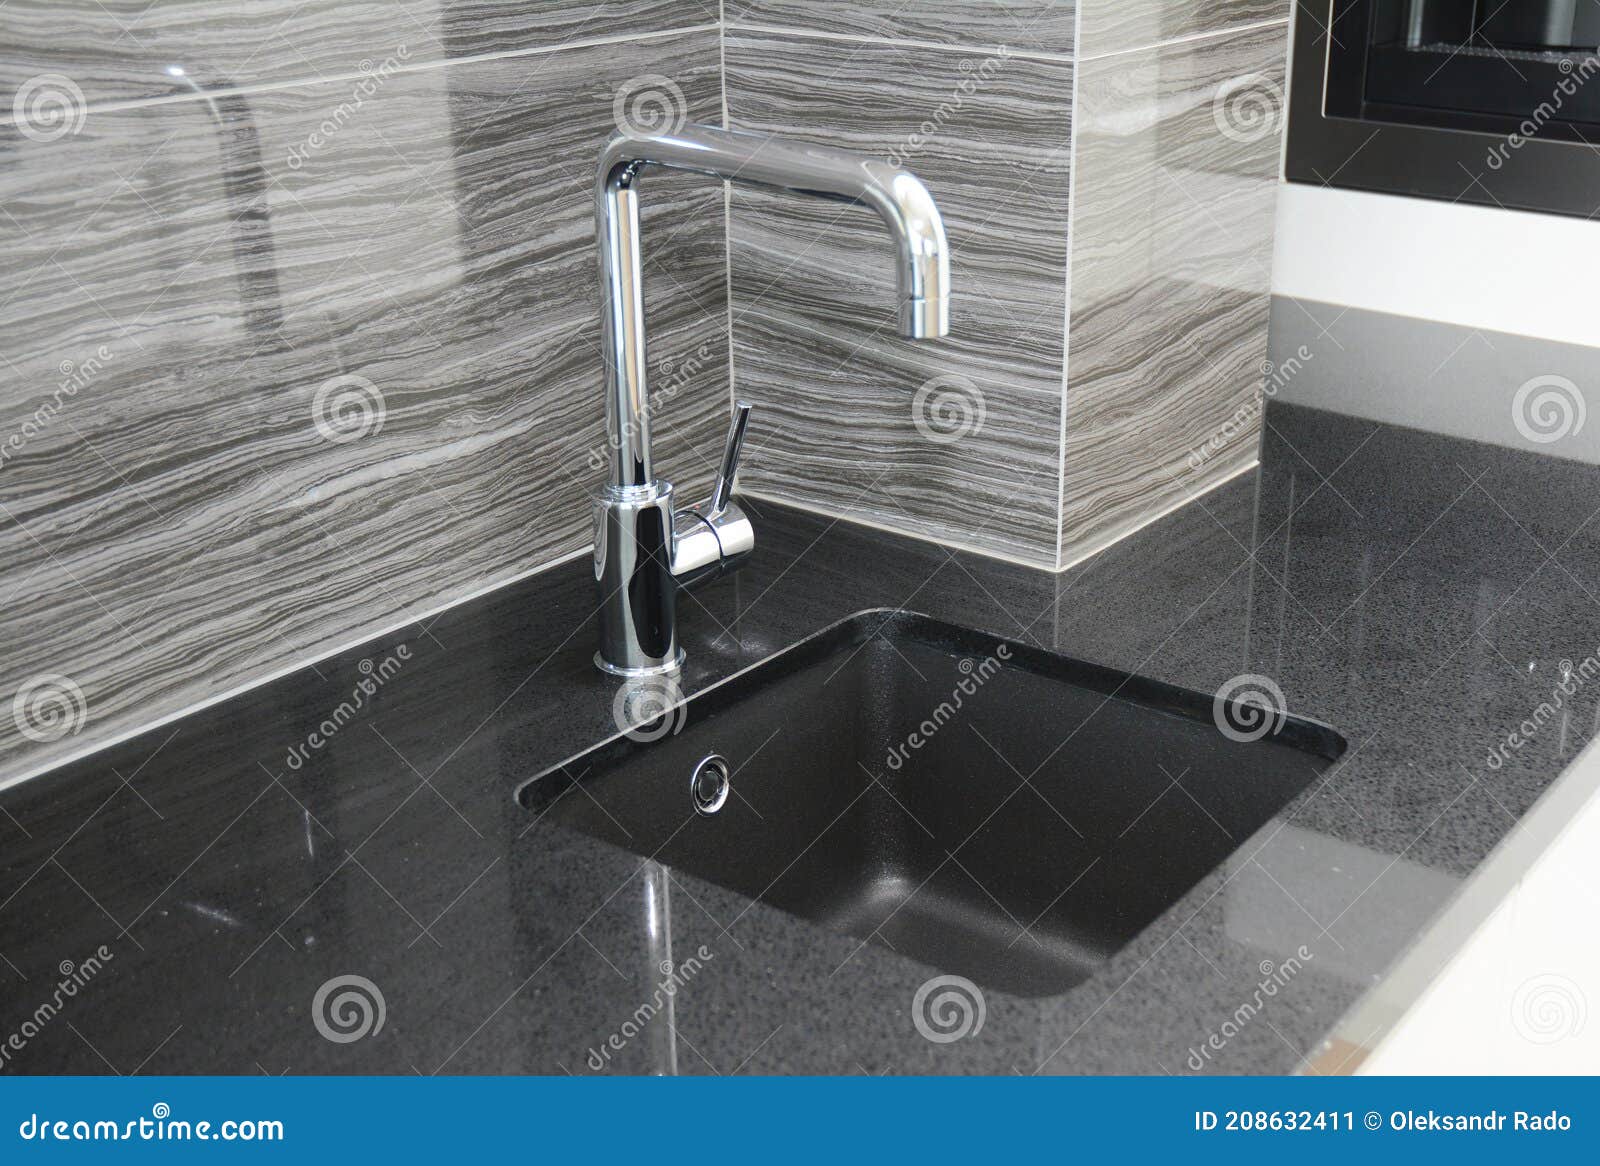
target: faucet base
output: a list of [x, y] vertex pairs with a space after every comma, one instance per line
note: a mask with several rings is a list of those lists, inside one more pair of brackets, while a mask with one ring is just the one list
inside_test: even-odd
[[605, 659], [599, 651], [595, 653], [593, 659], [596, 666], [602, 671], [611, 675], [630, 679], [675, 673], [681, 669], [685, 659], [685, 652], [680, 647], [675, 661], [657, 665], [632, 667], [613, 664]]
[[595, 534], [594, 572], [600, 601], [599, 612], [600, 649], [595, 662], [606, 673], [625, 677], [657, 675], [679, 667], [684, 656], [677, 643], [675, 614], [677, 582], [671, 572], [674, 549], [673, 489], [670, 483], [658, 479], [646, 487], [626, 492], [604, 489], [594, 498]]

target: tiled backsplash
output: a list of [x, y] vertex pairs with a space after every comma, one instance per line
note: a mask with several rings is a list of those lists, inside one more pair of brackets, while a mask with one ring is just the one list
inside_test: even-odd
[[[794, 0], [626, 0], [446, 5], [420, 0], [271, 0], [229, 7], [212, 0], [13, 0], [0, 13], [0, 206], [9, 280], [0, 295], [1, 700], [0, 783], [584, 548], [604, 434], [591, 187], [596, 147], [631, 110], [814, 138], [900, 159], [925, 177], [944, 210], [954, 253], [954, 334], [944, 342], [911, 346], [893, 335], [890, 252], [871, 216], [688, 179], [651, 177], [646, 247], [659, 471], [691, 495], [710, 477], [733, 381], [758, 404], [744, 485], [821, 509], [1052, 569], [1144, 522], [1253, 458], [1256, 419], [1233, 423], [1258, 385], [1285, 30], [1281, 3], [1072, 0], [836, 4]], [[1265, 123], [1234, 119], [1239, 90], [1266, 98]]]
[[[1258, 399], [1267, 344], [1272, 235], [1277, 184], [1286, 32], [1280, 23], [1086, 60], [1079, 65], [1069, 347], [1062, 499], [1062, 560], [1077, 559], [1255, 462], [1260, 419]], [[1260, 6], [1242, 4], [1245, 16]]]
[[837, 514], [1054, 569], [1079, 559], [1250, 465], [1256, 455], [1282, 111], [1288, 8], [1281, 0], [1106, 0], [839, 5], [813, 0], [729, 0], [724, 43], [728, 110], [732, 126], [812, 136], [904, 162], [929, 184], [944, 213], [954, 256], [951, 338], [912, 346], [894, 335], [889, 250], [870, 220], [743, 190], [733, 194], [731, 223], [735, 385], [767, 414], [753, 425], [745, 488]]
[[[592, 191], [595, 145], [614, 131], [614, 98], [630, 80], [659, 74], [678, 89], [691, 117], [721, 119], [720, 46], [716, 27], [667, 33], [662, 26], [707, 13], [679, 3], [624, 5], [629, 39], [572, 40], [616, 26], [557, 16], [592, 5], [477, 5], [506, 13], [497, 34], [478, 41], [432, 25], [433, 40], [387, 5], [327, 1], [242, 51], [243, 26], [178, 22], [215, 4], [154, 6], [155, 29], [88, 37], [95, 55], [75, 60], [64, 36], [27, 54], [33, 68], [74, 76], [96, 97], [140, 91], [139, 103], [90, 109], [79, 131], [56, 138], [34, 123], [0, 125], [0, 230], [7, 257], [0, 418], [0, 547], [5, 561], [0, 664], [0, 777], [17, 773], [584, 548], [590, 536], [591, 451], [604, 444]], [[710, 350], [660, 416], [663, 473], [704, 483], [721, 438], [729, 386], [722, 192], [704, 181], [653, 181], [647, 281], [658, 361]], [[129, 87], [130, 75], [215, 58], [267, 90], [169, 101]], [[335, 38], [344, 14], [369, 28], [373, 69], [342, 80], [285, 84], [288, 70], [341, 69], [359, 49]], [[9, 5], [0, 16], [7, 33], [67, 13], [92, 24], [96, 4]], [[520, 55], [439, 63], [456, 46], [514, 48]], [[415, 34], [416, 47], [398, 70], [382, 64]], [[32, 718], [11, 716], [14, 692], [37, 702]], [[59, 395], [71, 365], [81, 386]]]
[[[952, 334], [944, 341], [916, 345], [897, 337], [893, 255], [887, 236], [871, 214], [736, 189], [731, 224], [736, 385], [768, 415], [754, 423], [745, 487], [900, 529], [1052, 566], [1055, 558], [1073, 86], [1071, 64], [902, 45], [751, 33], [728, 30], [725, 52], [729, 115], [736, 128], [804, 133], [879, 157], [897, 156], [928, 184], [940, 206], [952, 250]], [[959, 97], [963, 106], [932, 134], [921, 131], [928, 112]], [[935, 417], [942, 397], [952, 415]]]

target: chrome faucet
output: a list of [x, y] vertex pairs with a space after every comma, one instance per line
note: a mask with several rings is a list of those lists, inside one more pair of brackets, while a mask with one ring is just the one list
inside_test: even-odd
[[704, 504], [674, 510], [671, 483], [653, 478], [649, 429], [645, 322], [640, 244], [639, 183], [642, 171], [658, 166], [864, 206], [876, 211], [890, 229], [898, 251], [898, 321], [901, 334], [912, 339], [940, 338], [948, 332], [949, 258], [941, 217], [928, 189], [912, 173], [863, 155], [750, 133], [688, 124], [673, 133], [643, 136], [621, 133], [607, 144], [600, 159], [596, 195], [602, 290], [610, 476], [595, 500], [595, 574], [600, 591], [600, 647], [594, 661], [605, 672], [632, 677], [672, 671], [683, 662], [676, 631], [676, 592], [736, 568], [755, 546], [753, 526], [731, 497], [751, 405], [738, 400], [712, 494]]

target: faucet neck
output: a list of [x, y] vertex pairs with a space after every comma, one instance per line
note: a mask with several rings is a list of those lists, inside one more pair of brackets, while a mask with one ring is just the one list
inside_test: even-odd
[[844, 151], [700, 125], [688, 125], [673, 133], [647, 136], [617, 135], [602, 152], [596, 187], [597, 231], [600, 255], [608, 433], [611, 456], [609, 483], [614, 492], [644, 491], [652, 488], [647, 363], [638, 194], [639, 173], [651, 166], [694, 172], [717, 178], [866, 206], [875, 211], [889, 228], [897, 249], [899, 290], [898, 319], [901, 334], [917, 339], [944, 336], [948, 329], [949, 267], [947, 245], [940, 215], [929, 192], [915, 176], [889, 164]]
[[649, 426], [647, 357], [638, 196], [633, 167], [627, 166], [608, 178], [599, 192], [598, 221], [603, 303], [603, 348], [605, 365], [608, 437], [611, 451], [610, 486], [623, 491], [651, 486], [653, 480]]

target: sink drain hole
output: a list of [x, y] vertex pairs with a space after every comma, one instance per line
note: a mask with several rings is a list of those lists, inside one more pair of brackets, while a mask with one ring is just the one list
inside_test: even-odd
[[691, 799], [696, 813], [707, 816], [717, 813], [725, 804], [730, 790], [730, 771], [726, 759], [720, 755], [712, 754], [699, 761], [691, 777]]

